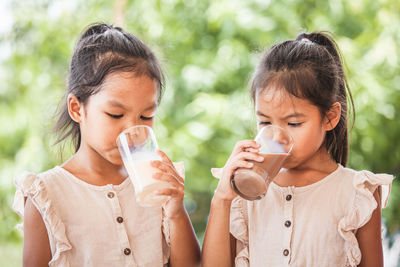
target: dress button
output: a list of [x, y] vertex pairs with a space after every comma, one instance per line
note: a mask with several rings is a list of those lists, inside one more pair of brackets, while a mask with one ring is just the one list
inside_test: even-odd
[[292, 199], [292, 194], [291, 196], [290, 194], [286, 196], [286, 200], [289, 201]]
[[291, 225], [291, 221], [287, 220], [284, 225], [287, 227], [290, 227]]
[[106, 195], [110, 198], [112, 198], [116, 195], [112, 192], [110, 192]]
[[286, 248], [283, 252], [284, 257], [285, 256], [288, 256], [289, 254], [289, 250], [287, 249]]
[[117, 217], [117, 221], [118, 223], [122, 223], [123, 222], [123, 218], [121, 217]]
[[130, 255], [131, 251], [129, 248], [125, 248], [124, 251], [125, 256], [126, 255]]

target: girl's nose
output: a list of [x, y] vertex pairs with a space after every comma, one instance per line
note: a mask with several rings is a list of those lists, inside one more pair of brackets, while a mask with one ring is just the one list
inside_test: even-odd
[[136, 121], [138, 120], [130, 120], [126, 122], [124, 126], [126, 130], [127, 129], [138, 125], [140, 124]]
[[274, 129], [273, 138], [274, 141], [278, 143], [283, 147], [286, 152], [286, 153], [290, 153], [293, 147], [294, 141], [289, 132], [283, 131], [278, 129]]
[[275, 130], [273, 134], [273, 140], [278, 143], [282, 145], [287, 145], [289, 142], [289, 138], [283, 131]]

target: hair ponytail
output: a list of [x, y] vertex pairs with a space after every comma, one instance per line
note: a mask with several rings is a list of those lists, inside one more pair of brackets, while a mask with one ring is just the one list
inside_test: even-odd
[[[305, 98], [318, 107], [324, 117], [335, 101], [341, 103], [341, 117], [337, 126], [326, 134], [324, 144], [328, 152], [335, 161], [346, 167], [347, 162], [349, 145], [347, 116], [348, 112], [348, 106], [347, 101], [349, 101], [352, 112], [353, 122], [355, 117], [353, 100], [349, 88], [343, 68], [343, 62], [340, 52], [336, 43], [328, 33], [324, 32], [315, 32], [311, 33], [300, 33], [295, 40], [289, 40], [275, 45], [266, 51], [254, 74], [251, 89], [251, 94], [254, 101], [258, 89], [266, 89], [270, 83], [277, 82], [289, 93], [298, 97]], [[288, 80], [295, 76], [297, 80]], [[281, 75], [285, 72], [290, 75]]]
[[[303, 36], [313, 42], [326, 48], [327, 50], [334, 59], [337, 65], [339, 78], [338, 80], [339, 84], [338, 92], [336, 101], [340, 103], [342, 109], [341, 114], [341, 118], [337, 126], [332, 131], [328, 132], [325, 141], [327, 147], [335, 160], [345, 166], [347, 162], [348, 157], [349, 143], [348, 120], [347, 116], [351, 113], [352, 117], [352, 125], [355, 119], [354, 104], [344, 71], [344, 61], [337, 44], [328, 32], [315, 32], [308, 34], [304, 33], [299, 35], [296, 39], [302, 38]], [[353, 112], [348, 112], [348, 100], [350, 103], [350, 110]]]

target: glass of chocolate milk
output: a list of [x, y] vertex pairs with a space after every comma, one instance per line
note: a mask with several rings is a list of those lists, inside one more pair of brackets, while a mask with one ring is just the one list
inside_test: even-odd
[[264, 158], [264, 162], [258, 162], [252, 161], [254, 167], [250, 168], [239, 168], [234, 174], [231, 179], [231, 184], [234, 191], [243, 198], [249, 200], [257, 200], [264, 197], [273, 178], [278, 174], [283, 164], [291, 151], [293, 147], [293, 139], [287, 131], [277, 126], [271, 125], [267, 125], [260, 130], [255, 139], [255, 141], [261, 145], [259, 153]]
[[144, 125], [136, 125], [125, 130], [118, 136], [116, 141], [126, 170], [127, 171], [135, 189], [136, 199], [139, 204], [143, 206], [160, 206], [169, 198], [166, 196], [158, 196], [154, 194], [155, 191], [164, 188], [170, 188], [171, 186], [167, 182], [158, 180], [152, 178], [153, 173], [160, 172], [158, 169], [151, 166], [151, 161], [157, 160], [161, 160], [161, 158], [156, 152], [158, 146], [152, 128]]

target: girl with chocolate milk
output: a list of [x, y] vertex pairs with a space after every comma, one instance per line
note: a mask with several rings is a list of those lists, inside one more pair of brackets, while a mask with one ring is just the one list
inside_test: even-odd
[[348, 102], [351, 98], [338, 48], [332, 38], [326, 33], [303, 33], [293, 40], [288, 40], [274, 45], [264, 53], [252, 79], [251, 96], [254, 101], [259, 130], [266, 125], [276, 125], [288, 131], [292, 137], [294, 145], [281, 170], [270, 184], [264, 197], [256, 201], [245, 200], [236, 194], [231, 185], [231, 180], [239, 170], [252, 168], [254, 164], [268, 160], [260, 155], [260, 144], [252, 140], [239, 141], [223, 168], [215, 174], [220, 180], [211, 203], [211, 209], [203, 246], [203, 266], [324, 266], [383, 266], [383, 256], [381, 240], [381, 211], [386, 205], [393, 177], [386, 174], [377, 174], [367, 171], [356, 171], [346, 167], [348, 151], [348, 128], [347, 124]]
[[170, 187], [158, 191], [158, 196], [168, 196], [169, 200], [163, 206], [151, 207], [140, 206], [135, 198], [135, 191], [131, 181], [123, 170], [123, 163], [117, 146], [116, 139], [119, 133], [133, 125], [146, 125], [152, 128], [163, 88], [163, 75], [158, 61], [153, 53], [140, 39], [118, 27], [106, 24], [94, 24], [86, 29], [80, 37], [71, 60], [68, 81], [68, 88], [56, 126], [60, 134], [61, 140], [71, 137], [77, 153], [61, 165], [39, 174], [26, 173], [15, 179], [16, 190], [13, 209], [24, 218], [23, 229], [24, 233], [23, 256], [23, 266], [145, 266], [149, 267], [164, 266], [198, 266], [200, 259], [200, 249], [187, 213], [183, 205], [184, 187], [184, 175], [183, 166], [174, 165], [163, 152], [158, 151], [161, 160], [153, 161], [152, 166], [158, 170], [152, 177], [168, 183]]

